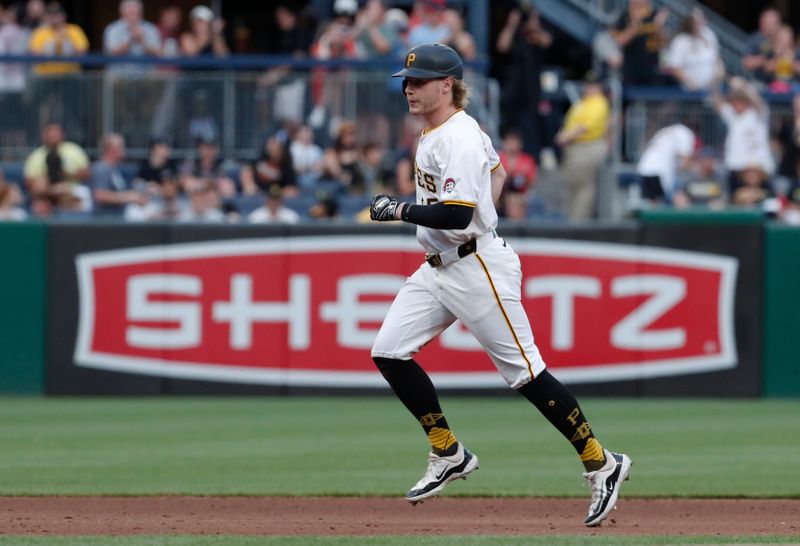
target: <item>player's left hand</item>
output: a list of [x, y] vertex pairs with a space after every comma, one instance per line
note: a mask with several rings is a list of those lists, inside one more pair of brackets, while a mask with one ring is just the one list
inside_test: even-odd
[[374, 195], [370, 208], [370, 219], [377, 221], [392, 221], [396, 220], [396, 213], [398, 205], [398, 200], [393, 196], [385, 194]]

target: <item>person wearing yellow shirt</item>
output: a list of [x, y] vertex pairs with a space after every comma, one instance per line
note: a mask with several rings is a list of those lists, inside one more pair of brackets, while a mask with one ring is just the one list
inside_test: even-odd
[[[33, 54], [52, 56], [75, 56], [84, 54], [88, 50], [89, 42], [84, 32], [79, 26], [66, 22], [66, 15], [62, 6], [57, 2], [50, 2], [47, 6], [45, 14], [45, 23], [32, 32], [29, 43], [29, 51]], [[40, 75], [72, 74], [81, 71], [81, 66], [76, 63], [51, 63], [34, 64], [33, 72]]]
[[607, 134], [610, 115], [610, 105], [603, 92], [602, 83], [593, 77], [586, 78], [581, 99], [569, 108], [562, 127], [555, 137], [555, 142], [563, 149], [562, 175], [567, 189], [569, 220], [585, 220], [593, 217], [597, 190], [597, 177], [607, 159], [608, 151]]

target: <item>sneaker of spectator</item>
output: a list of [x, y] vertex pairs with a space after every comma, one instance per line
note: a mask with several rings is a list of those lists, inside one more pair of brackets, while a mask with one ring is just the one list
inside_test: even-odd
[[247, 222], [259, 224], [271, 223], [294, 224], [299, 223], [300, 217], [297, 212], [287, 207], [283, 203], [283, 189], [278, 185], [272, 185], [265, 193], [265, 204], [251, 212], [247, 217]]
[[[43, 24], [33, 31], [30, 37], [29, 48], [31, 54], [51, 56], [78, 56], [86, 53], [89, 46], [88, 39], [82, 29], [77, 25], [67, 22], [65, 11], [59, 2], [51, 2], [47, 5]], [[33, 72], [42, 75], [67, 74], [80, 72], [81, 66], [76, 63], [51, 63], [39, 63], [33, 66]]]
[[225, 27], [225, 21], [215, 15], [209, 6], [197, 5], [190, 12], [190, 30], [182, 34], [180, 38], [180, 53], [186, 57], [209, 56], [222, 57], [228, 55], [229, 51], [223, 32]]
[[535, 158], [523, 151], [523, 143], [521, 134], [515, 130], [507, 130], [503, 138], [502, 149], [499, 155], [500, 160], [507, 174], [503, 192], [526, 193], [534, 186], [537, 176], [537, 166]]
[[447, 6], [446, 0], [422, 0], [421, 5], [420, 14], [421, 22], [415, 26], [411, 26], [408, 38], [408, 46], [411, 47], [427, 43], [446, 43], [450, 40], [451, 28], [445, 20], [444, 13]]
[[222, 209], [222, 202], [215, 183], [212, 179], [202, 178], [194, 178], [189, 184], [187, 188], [187, 193], [189, 197], [188, 205], [179, 213], [177, 221], [182, 222], [213, 223], [224, 223], [227, 219], [225, 214]]
[[73, 211], [87, 212], [91, 210], [92, 203], [90, 189], [83, 183], [90, 178], [90, 166], [87, 154], [78, 144], [64, 140], [64, 129], [60, 123], [51, 122], [44, 127], [42, 133], [43, 145], [32, 152], [25, 161], [24, 168], [25, 183], [32, 200], [36, 205], [33, 209], [34, 213], [49, 214], [50, 212]]
[[160, 8], [159, 13], [159, 17], [156, 25], [161, 39], [161, 45], [160, 56], [167, 58], [179, 57], [180, 53], [180, 32], [182, 23], [183, 15], [181, 7], [175, 4], [169, 4]]
[[237, 195], [236, 183], [226, 172], [223, 158], [220, 155], [219, 145], [214, 138], [201, 137], [196, 140], [195, 156], [185, 161], [181, 169], [181, 187], [188, 194], [191, 187], [202, 181], [211, 181], [214, 185], [215, 192], [225, 200], [231, 199]]
[[[158, 56], [161, 52], [161, 39], [157, 26], [143, 19], [143, 5], [141, 0], [121, 0], [119, 7], [120, 18], [106, 26], [103, 35], [103, 51], [109, 56], [131, 56], [135, 57], [148, 56]], [[117, 64], [108, 68], [114, 73], [140, 73], [150, 69], [146, 66], [131, 64]]]
[[767, 59], [772, 51], [774, 39], [783, 24], [780, 13], [776, 8], [768, 7], [761, 12], [759, 19], [759, 26], [757, 31], [750, 36], [746, 48], [746, 53], [742, 61], [744, 67], [751, 72], [757, 80], [766, 83], [767, 77], [764, 70]]
[[685, 90], [706, 90], [720, 81], [724, 74], [724, 65], [720, 57], [717, 37], [706, 24], [702, 10], [695, 8], [682, 22], [680, 33], [674, 37], [669, 46], [667, 54], [667, 70]]
[[618, 20], [612, 32], [612, 36], [622, 50], [623, 56], [623, 83], [627, 85], [642, 86], [658, 85], [661, 80], [659, 61], [660, 53], [664, 40], [664, 26], [669, 14], [667, 10], [662, 10], [656, 13], [650, 0], [628, 0], [628, 10]]
[[21, 26], [31, 32], [40, 26], [44, 23], [46, 7], [44, 0], [28, 0], [26, 1], [23, 9], [19, 10], [20, 14], [20, 22]]
[[11, 184], [6, 182], [0, 169], [0, 221], [21, 221], [28, 218], [28, 214], [21, 206], [23, 201], [22, 194], [19, 188], [16, 184]]
[[242, 193], [252, 195], [269, 191], [275, 186], [280, 187], [286, 197], [297, 195], [298, 191], [292, 157], [284, 141], [276, 135], [270, 135], [265, 141], [260, 156], [250, 164], [242, 167], [240, 174]]
[[795, 41], [795, 35], [793, 30], [789, 25], [784, 25], [777, 32], [773, 41], [772, 51], [767, 55], [763, 70], [765, 74], [765, 78], [768, 83], [768, 90], [773, 93], [788, 93], [794, 91], [800, 82], [800, 56]]
[[143, 206], [150, 200], [146, 192], [134, 189], [133, 184], [123, 176], [120, 167], [126, 153], [124, 137], [117, 133], [109, 133], [102, 137], [100, 144], [101, 155], [99, 160], [92, 164], [91, 186], [94, 203], [94, 214], [98, 216], [122, 218], [128, 205]]
[[301, 190], [309, 190], [314, 187], [322, 172], [324, 154], [322, 148], [314, 142], [313, 136], [313, 132], [309, 126], [303, 125], [296, 130], [294, 137], [291, 141], [289, 148], [295, 173], [297, 178], [297, 184]]
[[445, 9], [443, 19], [449, 30], [449, 35], [447, 44], [457, 51], [464, 61], [471, 61], [476, 59], [477, 55], [477, 50], [474, 38], [465, 28], [465, 23], [461, 13], [453, 9]]

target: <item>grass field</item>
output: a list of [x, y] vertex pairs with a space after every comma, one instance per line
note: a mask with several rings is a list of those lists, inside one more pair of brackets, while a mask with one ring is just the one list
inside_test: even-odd
[[[359, 398], [202, 398], [65, 399], [3, 398], [0, 402], [0, 494], [25, 495], [77, 494], [145, 495], [149, 494], [396, 495], [405, 491], [425, 471], [427, 444], [416, 423], [393, 398], [367, 397]], [[637, 478], [626, 485], [626, 496], [691, 496], [800, 497], [800, 465], [796, 465], [800, 441], [797, 425], [800, 401], [708, 400], [622, 400], [590, 399], [581, 402], [599, 438], [609, 447], [632, 454]], [[482, 458], [480, 476], [459, 485], [456, 495], [585, 496], [580, 464], [568, 444], [525, 400], [513, 398], [449, 398], [442, 403], [458, 437]]]
[[[325, 495], [400, 496], [424, 471], [428, 446], [416, 423], [393, 398], [373, 397], [351, 398], [6, 398], [0, 399], [0, 495], [150, 495], [159, 494], [224, 495]], [[582, 405], [600, 439], [611, 448], [629, 453], [635, 460], [635, 477], [625, 487], [625, 497], [759, 497], [800, 498], [800, 465], [796, 465], [800, 441], [797, 435], [800, 400], [763, 400], [582, 399]], [[446, 493], [455, 496], [534, 496], [587, 497], [580, 465], [569, 444], [522, 398], [443, 398], [443, 406], [457, 435], [481, 457], [481, 472]], [[0, 537], [0, 545], [125, 545], [378, 544], [464, 545], [479, 544], [586, 544], [587, 537], [205, 537], [195, 536], [89, 537], [14, 537]], [[673, 544], [794, 544], [800, 537], [761, 536], [754, 537], [664, 536], [592, 536], [592, 545]]]

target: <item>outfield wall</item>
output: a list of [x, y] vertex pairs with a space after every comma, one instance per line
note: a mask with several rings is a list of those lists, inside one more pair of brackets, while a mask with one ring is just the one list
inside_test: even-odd
[[[8, 294], [0, 316], [3, 341], [1, 392], [62, 394], [297, 393], [386, 389], [369, 356], [370, 345], [394, 294], [423, 259], [410, 226], [310, 225], [288, 227], [86, 224], [9, 224], [0, 226], [0, 246], [6, 259], [0, 275]], [[522, 268], [522, 301], [531, 319], [538, 344], [551, 370], [580, 394], [643, 396], [725, 396], [800, 395], [794, 360], [781, 328], [800, 326], [794, 303], [800, 301], [790, 270], [800, 255], [800, 229], [765, 227], [759, 215], [731, 213], [692, 215], [650, 213], [630, 224], [601, 227], [506, 227], [498, 232], [519, 252]], [[474, 338], [457, 323], [420, 352], [419, 359], [440, 387], [460, 391], [501, 392], [506, 388]]]

